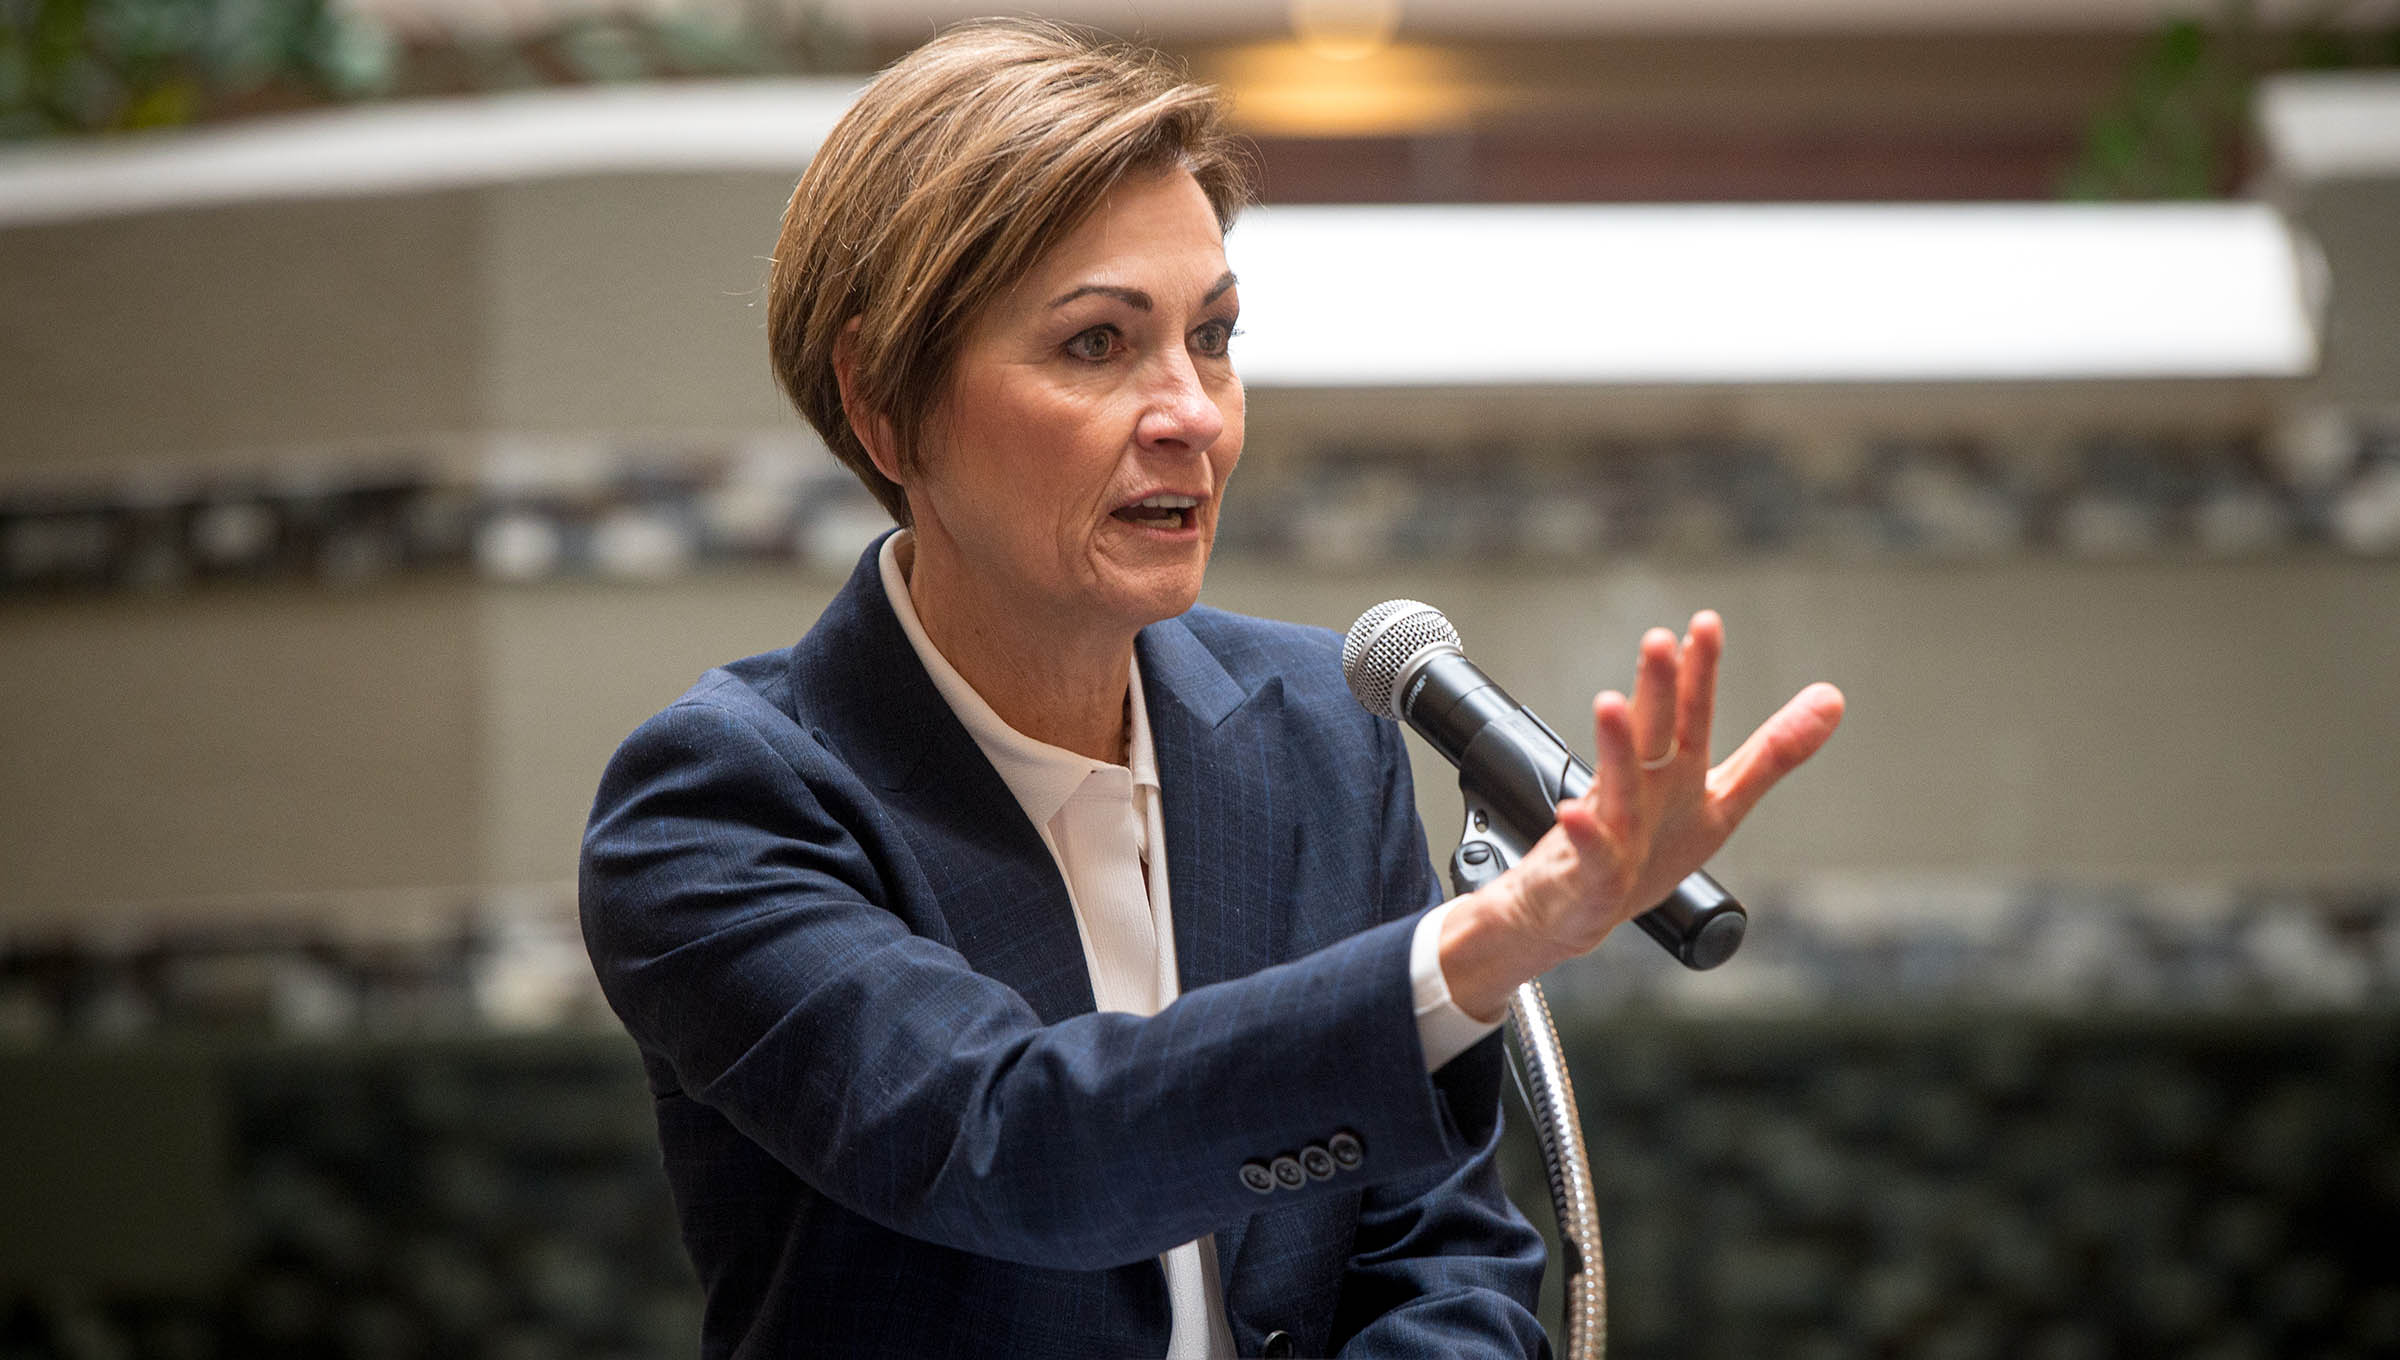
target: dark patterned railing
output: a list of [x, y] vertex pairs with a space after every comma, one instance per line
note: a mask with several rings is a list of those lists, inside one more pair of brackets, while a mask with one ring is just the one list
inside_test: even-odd
[[[2304, 459], [2272, 454], [2258, 442], [2099, 433], [2037, 455], [1966, 436], [1948, 440], [1861, 438], [1833, 457], [1760, 438], [1619, 439], [1570, 448], [1329, 448], [1235, 481], [1220, 537], [1222, 553], [1332, 565], [1415, 559], [1554, 559], [1606, 554], [1978, 558], [2013, 555], [2246, 557], [2311, 550], [2382, 557], [2400, 553], [2400, 423], [2351, 427]], [[545, 445], [543, 452], [285, 461], [271, 474], [54, 482], [0, 487], [0, 593], [176, 589], [205, 582], [277, 580], [346, 585], [419, 571], [458, 571], [509, 582], [585, 576], [643, 578], [720, 565], [767, 564], [845, 571], [861, 544], [888, 523], [862, 489], [811, 440], [786, 437], [662, 446], [594, 442]], [[443, 472], [464, 462], [482, 470], [469, 478]]]

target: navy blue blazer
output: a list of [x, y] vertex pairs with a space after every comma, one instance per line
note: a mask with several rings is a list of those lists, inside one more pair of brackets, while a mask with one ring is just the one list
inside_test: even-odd
[[1407, 957], [1416, 920], [1438, 897], [1397, 728], [1365, 715], [1342, 684], [1333, 634], [1200, 608], [1144, 630], [1137, 641], [1161, 782], [1181, 997], [1153, 1017], [1097, 1012], [1065, 886], [1036, 829], [934, 688], [889, 608], [872, 551], [799, 644], [715, 669], [628, 739], [606, 769], [584, 842], [580, 888], [584, 937], [607, 997], [641, 1048], [684, 1239], [705, 1290], [704, 1355], [1160, 1356], [1171, 1324], [1159, 1252], [1212, 1232], [1236, 1346], [1382, 1357], [1547, 1354], [1533, 1310], [1543, 1256], [1539, 1239], [1501, 1192], [1494, 1163], [1503, 1057], [1494, 1035], [1429, 1076], [1416, 1035]]

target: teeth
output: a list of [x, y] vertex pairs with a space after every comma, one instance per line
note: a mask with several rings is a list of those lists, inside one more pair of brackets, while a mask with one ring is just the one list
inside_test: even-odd
[[1183, 495], [1168, 494], [1148, 497], [1136, 503], [1140, 508], [1169, 509], [1178, 510], [1194, 508], [1199, 502], [1197, 498]]

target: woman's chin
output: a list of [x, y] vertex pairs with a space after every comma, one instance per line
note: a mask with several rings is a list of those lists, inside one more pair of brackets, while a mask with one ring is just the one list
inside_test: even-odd
[[1134, 566], [1120, 563], [1104, 579], [1106, 600], [1105, 613], [1137, 629], [1186, 612], [1196, 603], [1203, 583], [1206, 551], [1197, 547], [1187, 561]]
[[1140, 612], [1142, 626], [1181, 615], [1189, 610], [1197, 603], [1201, 588], [1201, 575], [1195, 571], [1187, 583], [1178, 583], [1170, 589], [1164, 589], [1155, 593], [1145, 601], [1145, 606]]

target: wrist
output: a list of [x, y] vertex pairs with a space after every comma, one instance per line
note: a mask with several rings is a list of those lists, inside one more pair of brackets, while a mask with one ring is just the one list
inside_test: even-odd
[[1515, 988], [1570, 956], [1524, 928], [1496, 883], [1454, 900], [1440, 931], [1439, 961], [1454, 1004], [1468, 1015], [1486, 1024], [1503, 1018]]

